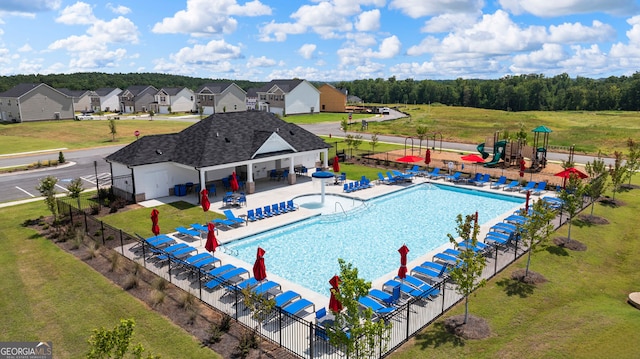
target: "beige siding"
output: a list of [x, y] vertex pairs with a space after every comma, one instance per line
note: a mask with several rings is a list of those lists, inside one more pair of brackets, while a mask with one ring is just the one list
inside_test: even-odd
[[74, 113], [73, 102], [71, 98], [47, 86], [40, 86], [21, 97], [20, 102], [22, 122], [42, 120], [52, 120], [56, 119], [56, 113], [59, 113], [59, 119], [74, 119]]

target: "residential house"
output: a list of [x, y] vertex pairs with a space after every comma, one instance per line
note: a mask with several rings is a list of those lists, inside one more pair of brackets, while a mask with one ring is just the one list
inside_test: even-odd
[[228, 82], [214, 82], [203, 85], [195, 91], [197, 99], [196, 103], [198, 110], [204, 115], [208, 115], [217, 113], [246, 111], [246, 92], [240, 87], [234, 83]]
[[258, 99], [257, 88], [249, 88], [246, 92], [246, 107], [248, 111], [257, 110], [259, 110], [258, 103]]
[[43, 83], [37, 84], [28, 84], [20, 84], [0, 94], [0, 120], [4, 122], [21, 122], [47, 120], [74, 119], [74, 106], [72, 97], [71, 97], [48, 85]]
[[120, 111], [120, 103], [119, 96], [122, 90], [118, 88], [100, 88], [94, 91], [91, 91], [90, 95], [91, 99], [91, 107], [94, 112], [115, 112]]
[[194, 92], [186, 87], [169, 87], [167, 88], [161, 88], [155, 95], [154, 112], [159, 114], [178, 113], [193, 112], [197, 110], [195, 103]]
[[320, 112], [336, 112], [343, 113], [346, 111], [347, 95], [347, 90], [342, 89], [338, 89], [333, 86], [326, 83], [319, 87], [320, 95]]
[[[178, 185], [189, 183], [195, 184], [195, 188], [209, 188], [235, 172], [240, 181], [246, 181], [245, 190], [248, 194], [256, 191], [256, 180], [266, 179], [272, 169], [289, 170], [287, 178], [289, 184], [294, 184], [296, 180], [295, 168], [299, 166], [313, 168], [322, 156], [326, 168], [329, 145], [320, 138], [296, 125], [283, 121], [272, 113], [255, 111], [215, 113], [178, 133], [144, 136], [106, 157], [111, 166], [113, 188], [118, 195], [140, 201], [169, 196]], [[222, 188], [218, 187], [217, 193], [222, 192]]]
[[74, 111], [85, 113], [89, 112], [93, 112], [91, 105], [91, 97], [90, 95], [91, 91], [87, 90], [71, 90], [67, 88], [57, 88], [57, 90], [63, 93], [72, 98], [74, 105]]
[[158, 91], [155, 87], [148, 85], [132, 85], [119, 94], [120, 111], [124, 113], [128, 113], [147, 112], [152, 109], [153, 104], [155, 100], [155, 96]]
[[316, 113], [320, 112], [320, 91], [308, 81], [299, 79], [282, 79], [278, 80], [272, 80], [257, 91], [258, 95], [258, 106], [261, 108], [268, 108], [267, 111], [284, 116], [289, 115], [311, 113]]

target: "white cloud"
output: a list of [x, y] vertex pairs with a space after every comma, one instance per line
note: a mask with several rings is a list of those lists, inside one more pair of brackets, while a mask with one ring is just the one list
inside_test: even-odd
[[543, 68], [548, 69], [557, 67], [558, 62], [567, 59], [569, 55], [564, 50], [562, 46], [558, 44], [543, 44], [541, 49], [524, 54], [520, 54], [513, 57], [510, 69], [516, 73], [526, 73], [537, 72], [532, 69], [538, 69]]
[[277, 23], [272, 20], [271, 22], [265, 25], [260, 29], [260, 33], [259, 40], [266, 42], [271, 41], [284, 42], [289, 34], [304, 34], [307, 30], [306, 26], [298, 23]]
[[379, 10], [375, 9], [376, 10], [366, 11], [359, 15], [355, 24], [355, 29], [362, 32], [369, 31], [377, 31], [380, 27], [380, 22], [381, 14]]
[[272, 59], [270, 59], [265, 56], [260, 56], [262, 57], [250, 57], [247, 62], [246, 65], [247, 68], [266, 67], [271, 67], [276, 65], [276, 61]]
[[[96, 20], [85, 35], [74, 35], [64, 39], [58, 40], [49, 45], [49, 50], [57, 50], [62, 49], [73, 52], [83, 52], [95, 50], [106, 50], [107, 45], [111, 44], [130, 43], [138, 43], [138, 31], [136, 26], [129, 19], [122, 17], [118, 17], [107, 22], [100, 20]], [[81, 57], [87, 57], [85, 53]]]
[[92, 7], [88, 4], [83, 2], [77, 2], [70, 6], [65, 7], [60, 13], [59, 17], [55, 19], [56, 22], [65, 24], [70, 25], [87, 25], [91, 24], [97, 20], [93, 13]]
[[484, 4], [484, 0], [398, 0], [393, 0], [389, 5], [389, 9], [398, 9], [405, 15], [413, 18], [417, 18], [442, 14], [453, 13], [476, 13], [480, 11]]
[[550, 36], [547, 41], [561, 43], [587, 42], [596, 42], [609, 41], [615, 39], [616, 33], [613, 27], [596, 20], [594, 20], [591, 27], [578, 23], [574, 23], [572, 24], [566, 23], [556, 26], [553, 25], [549, 27]]
[[440, 47], [440, 40], [434, 37], [430, 36], [423, 39], [419, 45], [412, 46], [407, 50], [407, 54], [411, 56], [417, 56], [421, 55], [425, 53], [433, 52]]
[[442, 33], [456, 31], [469, 27], [476, 23], [481, 12], [476, 13], [451, 13], [435, 16], [426, 21], [421, 30], [422, 32], [433, 33]]
[[30, 52], [34, 49], [27, 43], [16, 50], [19, 52]]
[[386, 59], [392, 58], [399, 54], [401, 49], [401, 43], [397, 36], [394, 35], [384, 39], [380, 45], [378, 51], [368, 50], [362, 55], [366, 57]]
[[299, 48], [297, 52], [305, 59], [309, 59], [313, 57], [313, 54], [316, 49], [316, 45], [314, 44], [304, 44]]
[[498, 1], [502, 8], [516, 15], [527, 13], [542, 17], [554, 17], [587, 13], [593, 13], [600, 12], [621, 15], [637, 12], [639, 8], [637, 2], [633, 0], [535, 0], [500, 0]]
[[612, 45], [610, 52], [611, 57], [618, 60], [622, 66], [630, 66], [634, 68], [637, 68], [637, 63], [640, 59], [640, 15], [627, 19], [627, 23], [631, 25], [631, 29], [626, 32], [626, 35], [629, 40], [627, 44], [619, 42]]
[[151, 30], [156, 33], [189, 33], [193, 35], [227, 34], [232, 33], [236, 30], [238, 22], [233, 16], [259, 16], [271, 14], [271, 8], [256, 0], [240, 5], [234, 0], [188, 0], [186, 10], [181, 10], [177, 12], [171, 17], [164, 18], [162, 22], [156, 23]]
[[110, 3], [108, 3], [107, 5], [106, 3], [107, 10], [108, 9], [114, 13], [120, 15], [125, 15], [130, 13], [131, 11], [131, 9], [125, 6], [121, 5], [114, 5]]
[[169, 56], [171, 60], [178, 65], [185, 66], [191, 66], [196, 65], [204, 67], [209, 67], [212, 65], [217, 65], [224, 64], [227, 60], [243, 58], [240, 47], [235, 46], [227, 43], [223, 40], [212, 40], [204, 45], [198, 44], [191, 47], [184, 47], [177, 52]]

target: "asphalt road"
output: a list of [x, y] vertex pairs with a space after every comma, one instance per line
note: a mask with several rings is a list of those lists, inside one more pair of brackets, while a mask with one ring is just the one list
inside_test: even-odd
[[[125, 145], [105, 147], [81, 150], [67, 151], [63, 149], [56, 149], [46, 152], [30, 154], [17, 154], [0, 156], [0, 168], [30, 164], [40, 161], [57, 160], [59, 150], [63, 151], [67, 165], [52, 169], [47, 168], [6, 174], [0, 174], [0, 203], [36, 198], [40, 196], [36, 188], [40, 180], [49, 175], [59, 178], [58, 192], [62, 193], [66, 192], [66, 186], [72, 179], [81, 178], [85, 189], [96, 189], [96, 183], [101, 186], [110, 186], [110, 167], [104, 158]], [[339, 122], [299, 125], [309, 131], [318, 135], [343, 137], [345, 133], [341, 130]], [[476, 144], [466, 144], [450, 142], [437, 142], [434, 146], [457, 151], [476, 152]], [[411, 146], [411, 140], [404, 137], [378, 135], [378, 141]], [[389, 115], [372, 117], [369, 121], [385, 121], [403, 117], [402, 113], [392, 110]], [[360, 121], [354, 121], [347, 133], [352, 135], [361, 134], [365, 140], [370, 140], [371, 134], [354, 131], [362, 126]], [[564, 153], [557, 153], [547, 152], [547, 160], [560, 162], [568, 159], [568, 155]], [[580, 165], [594, 160], [592, 156], [574, 155], [574, 161]], [[189, 117], [181, 120], [192, 122], [196, 122], [198, 117]], [[604, 160], [606, 164], [613, 164], [613, 159], [608, 158]], [[164, 120], [162, 116], [155, 116], [153, 120]], [[418, 140], [413, 138], [413, 146], [418, 146]], [[428, 146], [433, 146], [433, 142], [429, 142]], [[423, 146], [428, 145], [424, 141]]]

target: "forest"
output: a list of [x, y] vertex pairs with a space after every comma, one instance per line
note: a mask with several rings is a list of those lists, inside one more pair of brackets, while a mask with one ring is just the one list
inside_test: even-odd
[[[640, 71], [630, 76], [611, 77], [600, 79], [593, 79], [582, 77], [572, 78], [565, 73], [550, 77], [539, 74], [508, 76], [498, 79], [417, 80], [412, 79], [398, 80], [395, 77], [334, 82], [330, 83], [337, 88], [346, 90], [349, 95], [357, 96], [363, 103], [402, 104], [420, 104], [439, 103], [451, 106], [460, 106], [509, 111], [594, 111], [613, 110], [636, 111], [640, 110]], [[0, 76], [0, 93], [20, 83], [45, 83], [55, 88], [68, 88], [74, 90], [93, 90], [104, 87], [115, 87], [124, 89], [132, 85], [152, 85], [159, 89], [163, 87], [186, 87], [195, 90], [204, 84], [215, 81], [232, 81], [245, 90], [254, 87], [262, 87], [266, 82], [253, 82], [245, 80], [217, 80], [159, 73], [118, 73], [112, 74], [92, 72], [88, 73]], [[318, 87], [325, 82], [309, 81]]]

